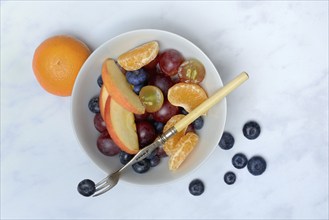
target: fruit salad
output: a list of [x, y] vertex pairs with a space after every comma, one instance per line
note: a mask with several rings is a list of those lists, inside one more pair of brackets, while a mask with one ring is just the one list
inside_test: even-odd
[[[91, 98], [88, 106], [91, 112], [95, 114], [94, 119], [95, 129], [100, 132], [97, 142], [97, 147], [100, 153], [110, 157], [116, 157], [123, 164], [127, 164], [139, 150], [150, 144], [161, 134], [173, 126], [187, 114], [208, 98], [206, 91], [200, 84], [204, 79], [206, 71], [202, 63], [195, 58], [186, 59], [176, 48], [161, 50], [159, 43], [155, 41], [151, 41], [123, 53], [116, 58], [107, 58], [102, 65], [102, 72], [95, 83], [99, 84], [100, 92], [96, 96]], [[164, 157], [168, 157], [168, 169], [174, 171], [178, 169], [197, 145], [199, 138], [197, 130], [202, 129], [204, 123], [203, 116], [201, 116], [182, 131], [176, 134], [165, 143], [162, 147], [155, 150], [148, 157], [132, 166], [133, 170], [139, 173], [144, 173], [159, 164]]]

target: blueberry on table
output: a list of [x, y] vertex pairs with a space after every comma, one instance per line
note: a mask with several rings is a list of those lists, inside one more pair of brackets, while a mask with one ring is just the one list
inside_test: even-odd
[[231, 149], [233, 146], [235, 142], [234, 137], [228, 132], [224, 132], [219, 143], [219, 145], [222, 149], [227, 150]]
[[96, 113], [94, 114], [100, 113], [99, 102], [99, 98], [98, 96], [96, 97], [91, 98], [88, 104], [88, 107], [91, 112]]
[[246, 138], [251, 140], [255, 139], [259, 136], [261, 131], [260, 127], [258, 123], [254, 121], [250, 121], [246, 123], [243, 127], [243, 133]]
[[129, 83], [133, 85], [137, 85], [144, 84], [147, 80], [147, 72], [145, 70], [141, 69], [134, 71], [128, 71], [126, 74], [126, 78]]
[[151, 165], [150, 167], [150, 161], [148, 159], [144, 159], [132, 165], [132, 167], [134, 171], [141, 174], [146, 172], [150, 169]]
[[240, 169], [244, 168], [247, 165], [248, 161], [247, 157], [245, 155], [241, 153], [238, 153], [234, 155], [232, 159], [232, 163], [235, 168]]
[[192, 195], [197, 196], [201, 195], [204, 191], [205, 190], [204, 183], [199, 179], [194, 179], [194, 180], [190, 182], [189, 187], [189, 191]]
[[249, 160], [248, 165], [247, 167], [249, 172], [253, 175], [257, 176], [262, 174], [266, 169], [267, 165], [265, 160], [260, 156], [254, 156]]
[[203, 117], [202, 116], [198, 117], [193, 123], [192, 122], [194, 129], [199, 130], [203, 127], [204, 123]]
[[119, 159], [122, 164], [124, 165], [128, 163], [133, 157], [134, 155], [126, 153], [125, 151], [120, 151], [119, 155]]
[[97, 83], [99, 87], [102, 87], [103, 83], [102, 76], [100, 75], [97, 80]]
[[263, 174], [266, 169], [266, 162], [263, 157], [259, 156], [255, 156], [251, 158], [248, 163], [248, 166], [247, 166], [250, 173], [255, 176], [259, 176], [259, 175]]
[[88, 179], [84, 179], [86, 180], [82, 180], [78, 185], [77, 189], [80, 194], [84, 196], [88, 197], [94, 194], [96, 190], [95, 184], [92, 180]]
[[224, 178], [224, 182], [229, 185], [230, 185], [234, 184], [236, 180], [236, 176], [235, 173], [234, 173], [230, 171], [226, 173], [225, 172]]

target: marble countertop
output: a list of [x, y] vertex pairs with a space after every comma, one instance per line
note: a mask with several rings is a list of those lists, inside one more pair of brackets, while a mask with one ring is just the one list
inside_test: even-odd
[[[226, 1], [192, 2], [155, 2], [73, 1], [69, 2], [59, 1], [45, 2], [1, 1], [1, 219], [214, 219], [328, 219], [328, 1], [270, 1], [230, 2]], [[77, 143], [70, 121], [70, 97], [56, 97], [45, 92], [36, 81], [31, 66], [32, 57], [35, 49], [44, 39], [57, 34], [69, 34], [80, 38], [93, 50], [109, 39], [124, 32], [143, 28], [162, 29], [176, 33], [192, 41], [206, 53], [214, 63], [225, 83], [245, 69], [250, 75], [250, 81], [227, 98], [228, 115], [225, 129], [234, 135], [236, 142], [232, 150], [224, 151], [218, 147], [210, 158], [195, 172], [182, 180], [166, 185], [150, 187], [139, 187], [123, 182], [106, 195], [96, 198], [86, 198], [79, 195], [76, 190], [77, 183], [86, 177], [96, 180], [103, 178], [105, 174], [93, 164]], [[261, 176], [256, 177], [249, 174], [247, 169], [237, 170], [232, 167], [231, 158], [236, 152], [243, 152], [249, 157], [258, 154], [266, 158], [268, 165], [266, 172]], [[258, 121], [262, 128], [261, 137], [252, 141], [243, 137], [241, 129], [244, 123], [251, 119]], [[195, 178], [203, 179], [206, 191], [199, 197], [192, 196], [188, 190], [188, 184]], [[223, 174], [232, 169], [237, 175], [236, 184], [229, 186], [224, 183]]]

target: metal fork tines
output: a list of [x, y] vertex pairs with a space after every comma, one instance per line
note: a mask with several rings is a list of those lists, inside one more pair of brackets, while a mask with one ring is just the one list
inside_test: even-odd
[[98, 196], [105, 193], [114, 187], [117, 183], [119, 179], [120, 174], [121, 173], [117, 171], [109, 175], [98, 183], [96, 185], [96, 190], [93, 196], [94, 197]]

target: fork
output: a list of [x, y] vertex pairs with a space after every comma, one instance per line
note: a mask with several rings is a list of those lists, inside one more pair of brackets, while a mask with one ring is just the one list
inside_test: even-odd
[[92, 196], [95, 197], [104, 193], [108, 191], [114, 187], [118, 182], [121, 174], [127, 167], [144, 159], [152, 153], [152, 151], [159, 147], [166, 142], [169, 138], [173, 136], [177, 131], [173, 126], [172, 128], [168, 129], [168, 131], [164, 133], [160, 136], [151, 144], [141, 150], [126, 164], [118, 170], [109, 175], [102, 180], [98, 183], [96, 185], [96, 189], [95, 194]]
[[151, 154], [153, 150], [154, 150], [162, 145], [170, 138], [178, 132], [182, 130], [200, 116], [206, 112], [217, 103], [238, 87], [243, 83], [249, 78], [248, 74], [246, 72], [242, 72], [235, 78], [223, 87], [221, 88], [210, 97], [179, 121], [172, 127], [165, 132], [156, 139], [153, 143], [142, 149], [125, 165], [116, 171], [106, 177], [98, 183], [96, 185], [96, 190], [93, 196], [94, 197], [98, 196], [105, 193], [111, 189], [117, 184], [122, 173], [129, 166], [142, 160]]

